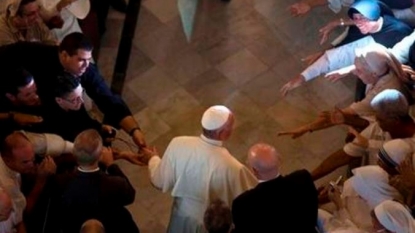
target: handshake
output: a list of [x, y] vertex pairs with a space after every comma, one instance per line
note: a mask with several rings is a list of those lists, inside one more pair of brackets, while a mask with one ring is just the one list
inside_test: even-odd
[[153, 156], [159, 156], [155, 147], [151, 148], [147, 147], [142, 147], [138, 152], [128, 151], [130, 150], [123, 151], [119, 151], [113, 150], [113, 153], [114, 159], [123, 159], [133, 164], [135, 164], [141, 166], [147, 166], [150, 160]]

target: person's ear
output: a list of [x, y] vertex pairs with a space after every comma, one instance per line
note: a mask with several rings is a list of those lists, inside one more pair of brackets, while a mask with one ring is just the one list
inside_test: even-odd
[[70, 58], [70, 56], [67, 51], [63, 50], [62, 52], [61, 50], [61, 55], [64, 60], [66, 60]]
[[257, 169], [251, 166], [251, 168], [250, 166], [251, 170], [255, 177], [257, 177], [259, 180], [260, 176], [259, 178], [260, 175]]
[[55, 100], [57, 104], [61, 105], [63, 101], [63, 99], [59, 97], [55, 97]]

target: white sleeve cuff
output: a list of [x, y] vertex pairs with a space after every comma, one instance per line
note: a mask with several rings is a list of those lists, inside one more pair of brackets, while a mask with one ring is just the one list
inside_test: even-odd
[[149, 161], [148, 166], [151, 174], [152, 173], [154, 172], [154, 171], [158, 166], [161, 161], [161, 158], [158, 156], [152, 156]]

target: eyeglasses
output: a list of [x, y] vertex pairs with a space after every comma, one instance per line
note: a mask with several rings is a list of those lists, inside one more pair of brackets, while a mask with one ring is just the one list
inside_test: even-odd
[[76, 105], [74, 104], [82, 103], [84, 102], [83, 95], [85, 91], [83, 87], [82, 90], [81, 95], [76, 97], [72, 99], [62, 98], [66, 101], [70, 103]]

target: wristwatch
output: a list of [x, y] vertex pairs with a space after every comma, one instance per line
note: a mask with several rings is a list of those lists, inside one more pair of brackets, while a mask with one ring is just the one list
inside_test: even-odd
[[344, 20], [342, 19], [344, 18], [340, 18], [340, 26], [344, 26], [345, 24]]

